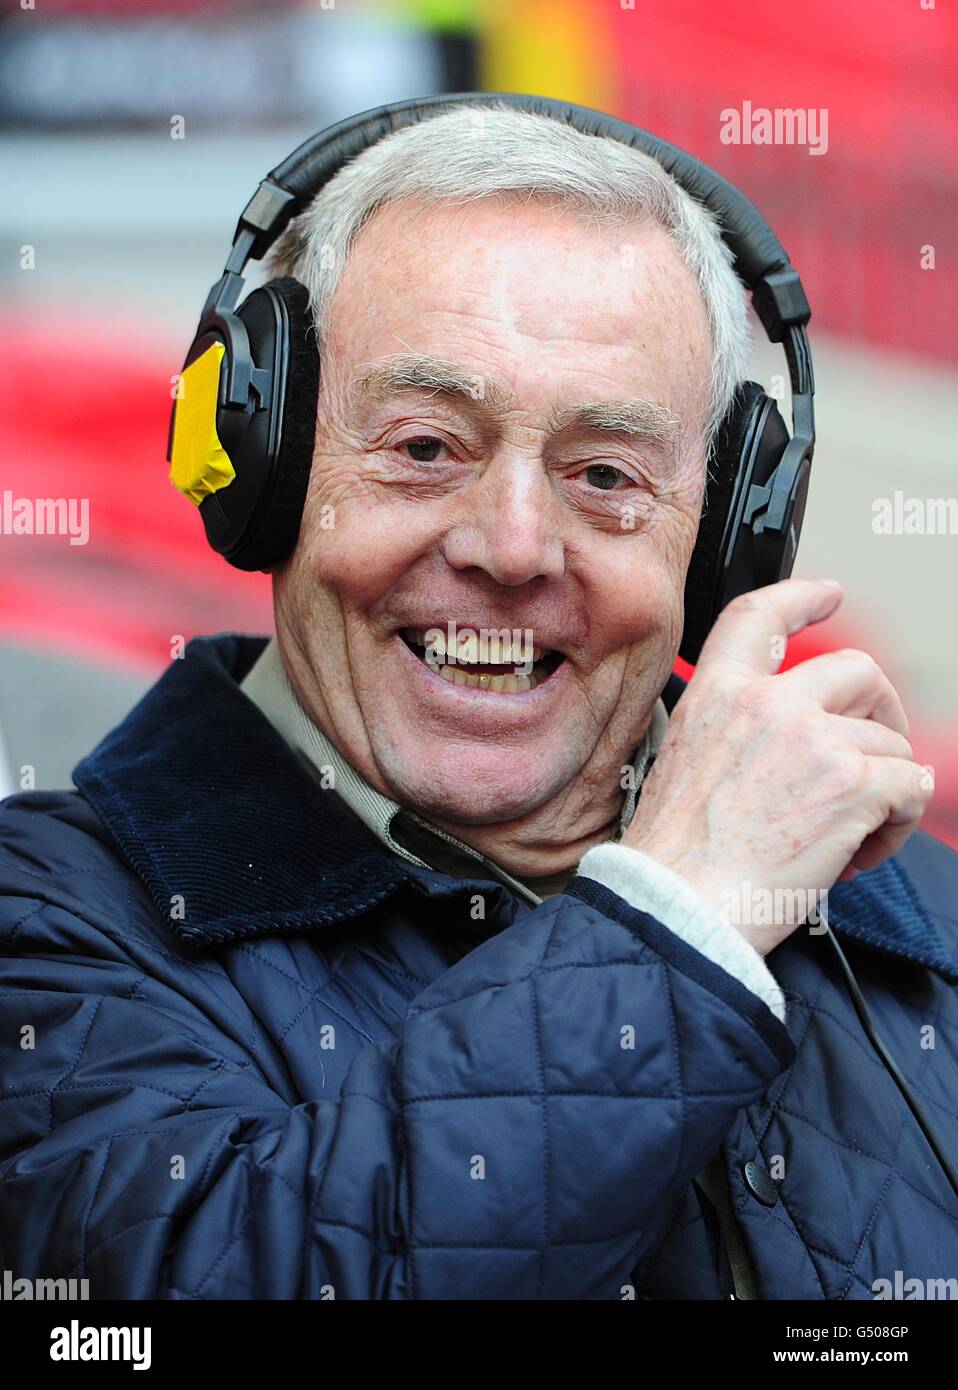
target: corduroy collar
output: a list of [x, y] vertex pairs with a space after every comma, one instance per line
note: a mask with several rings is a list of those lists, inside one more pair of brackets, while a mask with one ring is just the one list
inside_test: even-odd
[[[226, 941], [260, 933], [313, 928], [359, 916], [409, 881], [431, 895], [470, 893], [477, 883], [421, 869], [393, 855], [312, 776], [265, 717], [238, 686], [268, 639], [234, 633], [194, 639], [120, 724], [73, 771], [74, 782], [102, 819], [176, 935], [199, 942]], [[835, 885], [828, 895], [831, 926], [882, 951], [924, 964], [951, 982], [958, 982], [958, 967], [947, 953], [924, 907], [920, 888], [896, 861], [889, 861], [851, 883]], [[670, 709], [683, 686], [674, 676], [663, 694]]]

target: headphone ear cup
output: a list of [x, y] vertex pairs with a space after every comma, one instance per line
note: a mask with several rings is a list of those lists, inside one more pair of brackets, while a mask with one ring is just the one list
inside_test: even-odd
[[259, 400], [255, 378], [245, 412], [220, 405], [217, 414], [217, 431], [236, 473], [233, 481], [204, 500], [200, 508], [210, 545], [241, 570], [270, 570], [283, 562], [294, 549], [299, 532], [313, 455], [320, 366], [306, 286], [292, 278], [275, 279], [250, 293], [236, 312], [247, 332], [253, 370], [268, 377], [268, 406]]
[[729, 542], [729, 529], [741, 492], [743, 469], [757, 422], [768, 401], [763, 388], [755, 382], [746, 381], [739, 384], [729, 409], [716, 433], [709, 460], [705, 495], [698, 534], [686, 577], [684, 629], [679, 654], [686, 661], [694, 665], [720, 608], [719, 595]]

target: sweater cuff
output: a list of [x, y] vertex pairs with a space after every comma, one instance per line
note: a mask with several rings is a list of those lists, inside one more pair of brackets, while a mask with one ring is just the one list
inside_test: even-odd
[[638, 910], [648, 913], [762, 999], [783, 1025], [786, 1015], [784, 994], [760, 954], [733, 925], [727, 922], [685, 879], [643, 852], [620, 844], [605, 843], [588, 850], [579, 862], [578, 873], [604, 885]]

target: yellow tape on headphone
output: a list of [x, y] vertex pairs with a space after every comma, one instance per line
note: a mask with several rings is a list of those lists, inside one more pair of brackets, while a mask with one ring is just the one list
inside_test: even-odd
[[225, 350], [224, 343], [216, 342], [183, 370], [176, 405], [169, 479], [175, 487], [197, 506], [208, 496], [231, 483], [235, 477], [235, 470], [219, 439], [216, 427], [220, 366]]

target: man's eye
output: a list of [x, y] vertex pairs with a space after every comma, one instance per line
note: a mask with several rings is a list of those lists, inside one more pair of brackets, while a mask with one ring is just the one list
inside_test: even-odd
[[419, 436], [403, 441], [398, 447], [402, 449], [408, 449], [410, 457], [413, 461], [427, 463], [436, 461], [439, 453], [446, 446], [441, 439], [431, 436]]
[[620, 481], [630, 481], [620, 470], [610, 465], [602, 464], [594, 464], [586, 468], [581, 476], [585, 477], [589, 485], [599, 490], [608, 491], [614, 490]]

